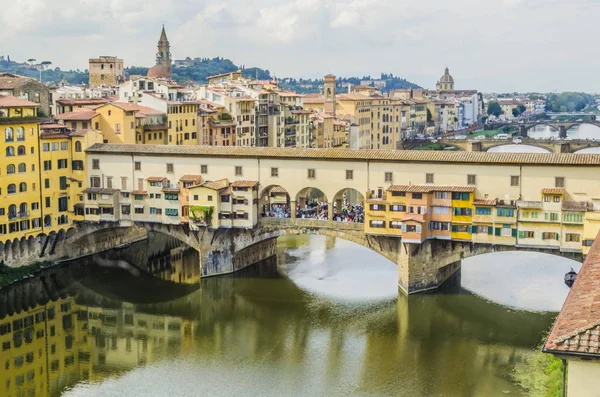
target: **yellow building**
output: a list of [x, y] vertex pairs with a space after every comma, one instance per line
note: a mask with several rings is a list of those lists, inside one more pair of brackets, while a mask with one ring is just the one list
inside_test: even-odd
[[99, 128], [102, 132], [105, 140], [109, 143], [119, 143], [132, 144], [136, 143], [136, 114], [138, 107], [129, 103], [111, 102], [97, 108], [95, 110], [100, 116], [100, 123]]
[[451, 238], [457, 240], [472, 240], [473, 209], [474, 193], [475, 188], [473, 187], [466, 191], [458, 192], [452, 192], [452, 229]]
[[10, 96], [0, 96], [0, 126], [2, 133], [2, 148], [0, 154], [0, 243], [12, 242], [38, 235], [43, 232], [42, 223], [43, 212], [41, 198], [42, 188], [39, 175], [40, 168], [39, 155], [39, 122], [37, 118], [37, 111], [39, 104]]

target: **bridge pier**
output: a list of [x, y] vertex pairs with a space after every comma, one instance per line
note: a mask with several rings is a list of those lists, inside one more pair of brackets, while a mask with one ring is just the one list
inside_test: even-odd
[[559, 128], [559, 137], [563, 139], [566, 138], [567, 138], [567, 130], [566, 126], [562, 125], [560, 125]]

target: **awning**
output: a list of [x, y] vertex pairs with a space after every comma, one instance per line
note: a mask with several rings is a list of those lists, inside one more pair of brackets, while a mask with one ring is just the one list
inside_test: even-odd
[[134, 208], [142, 208], [143, 210], [144, 206], [145, 205], [134, 205]]

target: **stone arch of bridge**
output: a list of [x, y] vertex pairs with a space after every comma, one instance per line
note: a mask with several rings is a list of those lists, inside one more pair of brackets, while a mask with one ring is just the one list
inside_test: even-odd
[[[300, 189], [294, 196], [294, 200], [297, 208], [296, 215], [297, 218], [317, 218], [328, 212], [330, 203], [327, 194], [322, 189], [315, 187], [310, 186]], [[327, 217], [323, 218], [327, 220]]]
[[[530, 141], [530, 140], [525, 141], [522, 145], [531, 146], [543, 149], [550, 153], [554, 153], [554, 149], [551, 145], [547, 145], [542, 143], [535, 142], [535, 140]], [[489, 145], [485, 145], [484, 149], [486, 152], [493, 148], [497, 147], [514, 145], [513, 143], [504, 141], [506, 142], [495, 143]]]
[[262, 189], [259, 196], [259, 211], [262, 216], [270, 216], [290, 218], [291, 214], [291, 208], [292, 198], [287, 189], [280, 185], [272, 184]]

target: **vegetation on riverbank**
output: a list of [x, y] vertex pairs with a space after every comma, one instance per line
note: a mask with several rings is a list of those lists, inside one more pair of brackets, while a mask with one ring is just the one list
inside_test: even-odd
[[23, 266], [15, 268], [10, 267], [1, 262], [0, 267], [0, 288], [1, 288], [16, 281], [32, 275], [40, 271], [53, 265], [53, 262], [38, 262], [31, 265]]
[[490, 138], [498, 134], [511, 134], [517, 131], [518, 130], [514, 127], [507, 127], [509, 126], [498, 129], [488, 130], [482, 130], [474, 131], [470, 133], [467, 134], [468, 138], [474, 138], [474, 137], [482, 135]]
[[438, 143], [428, 143], [416, 147], [411, 150], [456, 150], [458, 149], [453, 146], [451, 146]]
[[551, 354], [542, 353], [540, 345], [533, 355], [526, 359], [524, 363], [516, 365], [513, 375], [513, 380], [529, 393], [530, 397], [561, 397], [563, 388], [563, 366], [562, 361]]

